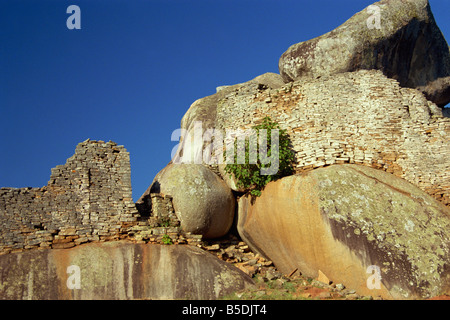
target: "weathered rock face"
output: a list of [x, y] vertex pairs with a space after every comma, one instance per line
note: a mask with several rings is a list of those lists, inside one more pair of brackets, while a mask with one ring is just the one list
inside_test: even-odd
[[173, 204], [177, 217], [180, 219], [181, 227], [185, 232], [191, 232], [195, 234], [201, 234], [205, 238], [217, 238], [225, 235], [229, 230], [233, 222], [235, 206], [235, 199], [229, 187], [215, 174], [205, 167], [199, 164], [170, 164], [157, 174], [151, 186], [141, 197], [140, 201], [153, 192], [159, 192], [173, 196]]
[[[342, 283], [361, 294], [399, 299], [424, 298], [450, 291], [450, 210], [408, 182], [382, 171], [358, 165], [335, 165], [288, 177], [269, 183], [263, 191], [262, 196], [252, 203], [250, 198], [244, 197], [239, 200], [239, 211], [238, 230], [242, 238], [255, 250], [273, 261], [279, 270], [287, 274], [297, 268], [306, 276], [317, 277], [320, 271], [335, 283]], [[378, 274], [381, 278], [379, 289], [375, 278]], [[380, 270], [377, 274], [372, 275], [373, 270]]]
[[[368, 8], [356, 14], [341, 26], [332, 31], [317, 38], [293, 45], [282, 55], [279, 61], [279, 67], [280, 73], [286, 82], [307, 78], [315, 78], [338, 73], [363, 69], [381, 69], [386, 76], [396, 79], [403, 87], [417, 88], [424, 92], [428, 99], [442, 107], [450, 102], [450, 51], [447, 43], [436, 23], [427, 0], [382, 0], [374, 4], [381, 12], [372, 11]], [[380, 29], [367, 27], [379, 13], [380, 22]]]
[[1, 276], [0, 299], [31, 299], [35, 300], [56, 299], [91, 300], [106, 299], [216, 299], [237, 290], [243, 289], [253, 284], [252, 279], [236, 268], [218, 259], [212, 255], [198, 248], [190, 246], [175, 246], [135, 244], [120, 241], [104, 243], [88, 244], [69, 249], [37, 250], [20, 253], [13, 253], [0, 256], [0, 272]]

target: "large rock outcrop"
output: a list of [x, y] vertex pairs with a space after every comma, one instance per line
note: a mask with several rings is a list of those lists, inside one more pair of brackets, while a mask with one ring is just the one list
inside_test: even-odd
[[[335, 165], [294, 176], [290, 176], [268, 184], [260, 197], [253, 202], [248, 196], [239, 199], [239, 210], [238, 231], [242, 238], [255, 250], [270, 259], [280, 271], [287, 274], [298, 268], [302, 274], [316, 278], [320, 271], [332, 281], [354, 289], [361, 294], [399, 299], [425, 298], [450, 291], [450, 210], [408, 182], [382, 171], [358, 165]], [[380, 280], [378, 276], [382, 276], [378, 289], [374, 277]], [[374, 270], [380, 271], [375, 275], [371, 275]]]
[[248, 129], [261, 122], [264, 117], [268, 116], [289, 134], [295, 155], [297, 173], [327, 165], [349, 163], [362, 164], [386, 171], [409, 181], [445, 204], [450, 206], [450, 162], [448, 158], [450, 151], [450, 119], [443, 115], [442, 109], [438, 107], [417, 90], [401, 87], [397, 81], [386, 77], [380, 70], [362, 70], [353, 72], [342, 73], [316, 79], [303, 79], [288, 84], [278, 89], [258, 90], [244, 95], [229, 95], [219, 101], [216, 113], [217, 128], [224, 130]]
[[163, 245], [137, 244], [120, 241], [114, 242], [87, 244], [69, 249], [36, 250], [19, 253], [13, 253], [0, 256], [0, 299], [65, 300], [79, 300], [178, 299], [216, 299], [237, 290], [243, 289], [253, 285], [252, 279], [236, 268], [218, 259], [212, 255], [196, 247], [178, 245], [167, 246]]
[[235, 199], [229, 187], [215, 174], [207, 168], [199, 164], [170, 164], [157, 174], [152, 184], [136, 203], [144, 203], [151, 193], [162, 193], [172, 196], [175, 213], [180, 221], [180, 224], [183, 231], [203, 235], [204, 238], [218, 238], [227, 234], [233, 222], [235, 209]]
[[[272, 79], [272, 87], [257, 81], [225, 88], [215, 95], [197, 100], [185, 114], [181, 123], [186, 137], [180, 141], [174, 162], [189, 161], [215, 167], [204, 162], [205, 154], [215, 156], [214, 152], [206, 148], [211, 145], [206, 136], [207, 129], [214, 129], [226, 137], [227, 131], [236, 132], [240, 129], [248, 129], [261, 122], [264, 117], [269, 116], [288, 132], [296, 155], [296, 168], [298, 172], [332, 164], [352, 163], [363, 164], [392, 173], [418, 186], [445, 204], [450, 205], [450, 164], [448, 157], [450, 146], [448, 139], [450, 132], [450, 120], [437, 105], [431, 102], [418, 90], [401, 87], [396, 80], [388, 78], [380, 70], [361, 70], [353, 72], [341, 73], [314, 79], [302, 79], [279, 87], [279, 75], [267, 74], [262, 77]], [[215, 166], [231, 189], [238, 191], [244, 191], [236, 186], [236, 182], [225, 173], [223, 163]]]
[[[279, 67], [280, 73], [286, 82], [307, 78], [313, 78], [363, 69], [375, 69], [382, 70], [384, 74], [391, 78], [398, 80], [401, 86], [420, 89], [432, 101], [442, 107], [450, 102], [450, 52], [449, 47], [433, 16], [428, 0], [383, 0], [356, 14], [342, 25], [334, 30], [319, 37], [293, 45], [282, 55], [279, 61]], [[379, 28], [368, 28], [379, 17]], [[379, 11], [374, 11], [374, 5]]]
[[[179, 143], [176, 148], [171, 162], [157, 174], [149, 188], [143, 193], [137, 203], [139, 207], [146, 202], [152, 192], [169, 194], [173, 196], [174, 208], [181, 221], [181, 226], [184, 231], [201, 234], [206, 238], [214, 238], [223, 236], [227, 233], [233, 221], [235, 200], [230, 187], [209, 169], [219, 173], [219, 168], [216, 164], [210, 165], [204, 161], [204, 155], [211, 155], [211, 142], [205, 141], [205, 131], [219, 129], [216, 123], [218, 104], [229, 96], [240, 96], [271, 88], [275, 89], [281, 87], [284, 83], [280, 75], [273, 73], [266, 73], [247, 82], [233, 85], [218, 87], [215, 94], [199, 99], [192, 104], [181, 120], [181, 125], [179, 139]], [[186, 189], [187, 185], [196, 185], [195, 188]], [[212, 190], [210, 184], [216, 185]], [[180, 170], [184, 172], [180, 174]]]

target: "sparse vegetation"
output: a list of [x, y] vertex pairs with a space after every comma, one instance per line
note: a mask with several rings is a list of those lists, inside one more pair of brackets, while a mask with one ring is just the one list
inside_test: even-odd
[[259, 275], [253, 277], [255, 284], [253, 288], [235, 292], [222, 298], [224, 300], [373, 300], [374, 298], [370, 296], [360, 296], [353, 293], [355, 291], [346, 289], [342, 290], [337, 289], [333, 286], [324, 284], [312, 279], [304, 277], [285, 278], [281, 278], [274, 280], [269, 280]]
[[[289, 137], [286, 130], [282, 130], [278, 124], [272, 121], [270, 117], [265, 117], [262, 123], [253, 127], [257, 133], [257, 150], [260, 150], [260, 133], [261, 129], [266, 130], [267, 137], [266, 142], [267, 157], [275, 158], [279, 158], [279, 167], [277, 173], [272, 175], [261, 175], [261, 168], [269, 169], [272, 163], [263, 163], [260, 152], [257, 153], [257, 159], [256, 163], [250, 163], [249, 141], [245, 140], [245, 164], [238, 164], [237, 157], [238, 152], [235, 153], [235, 158], [233, 164], [227, 164], [225, 170], [231, 177], [234, 173], [238, 186], [249, 190], [253, 196], [260, 196], [262, 190], [269, 182], [294, 173], [294, 153], [291, 149], [291, 145]], [[272, 130], [279, 130], [279, 139], [278, 148], [273, 145], [271, 140], [272, 136]], [[237, 150], [237, 141], [235, 141], [235, 150]]]
[[165, 234], [162, 238], [162, 240], [161, 240], [163, 244], [168, 245], [172, 245], [173, 243], [173, 242], [169, 235]]

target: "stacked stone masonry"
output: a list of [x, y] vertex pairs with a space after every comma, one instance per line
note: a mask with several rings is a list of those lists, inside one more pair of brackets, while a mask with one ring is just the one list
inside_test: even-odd
[[86, 140], [78, 145], [73, 156], [67, 160], [66, 164], [58, 166], [51, 170], [51, 176], [47, 186], [40, 188], [0, 188], [0, 253], [4, 253], [36, 248], [68, 248], [78, 244], [93, 241], [104, 241], [120, 239], [126, 236], [128, 228], [138, 222], [139, 214], [133, 201], [132, 197], [129, 154], [124, 147], [111, 142], [95, 141]]
[[216, 126], [220, 129], [248, 129], [261, 122], [265, 116], [269, 116], [288, 132], [295, 148], [297, 172], [334, 164], [353, 163], [365, 165], [390, 172], [416, 185], [446, 205], [450, 206], [450, 145], [448, 138], [450, 134], [450, 121], [435, 104], [429, 101], [417, 90], [400, 87], [397, 81], [386, 77], [379, 71], [362, 70], [357, 72], [347, 73], [311, 80], [302, 80], [287, 84], [279, 89], [268, 89], [256, 90], [250, 94], [239, 92], [239, 88], [218, 102]]
[[129, 239], [137, 242], [171, 244], [181, 244], [200, 245], [202, 241], [202, 236], [183, 231], [180, 226], [180, 221], [177, 216], [173, 207], [172, 196], [159, 193], [150, 193], [149, 196], [145, 197], [142, 204], [138, 205], [137, 207], [142, 217], [137, 225], [133, 226], [128, 229], [128, 235]]

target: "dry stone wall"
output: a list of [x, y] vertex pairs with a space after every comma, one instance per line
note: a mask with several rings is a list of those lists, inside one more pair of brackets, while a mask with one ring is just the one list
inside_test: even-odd
[[139, 243], [185, 244], [196, 245], [200, 245], [202, 241], [202, 235], [198, 235], [183, 231], [180, 225], [180, 221], [175, 212], [171, 195], [166, 195], [159, 193], [150, 193], [144, 197], [140, 203], [137, 203], [137, 207], [143, 218], [138, 224], [129, 228], [128, 233], [129, 240], [135, 241]]
[[312, 80], [301, 80], [288, 84], [278, 89], [257, 90], [244, 96], [236, 89], [218, 102], [216, 123], [219, 129], [247, 129], [261, 122], [265, 116], [269, 116], [289, 133], [295, 152], [298, 172], [334, 164], [353, 163], [365, 165], [390, 172], [418, 186], [446, 205], [450, 206], [450, 145], [448, 138], [450, 134], [450, 119], [443, 116], [442, 110], [424, 97], [422, 93], [414, 89], [402, 88], [397, 81], [384, 76], [381, 71], [370, 70], [363, 70], [355, 72], [344, 73]]
[[68, 159], [65, 165], [60, 165], [51, 170], [51, 176], [47, 186], [40, 188], [0, 188], [0, 253], [4, 253], [36, 248], [66, 248], [90, 241], [101, 241], [121, 239], [125, 236], [128, 228], [138, 222], [139, 214], [132, 198], [130, 171], [130, 159], [129, 154], [124, 147], [112, 142], [92, 141], [88, 139], [77, 146], [74, 155]]

